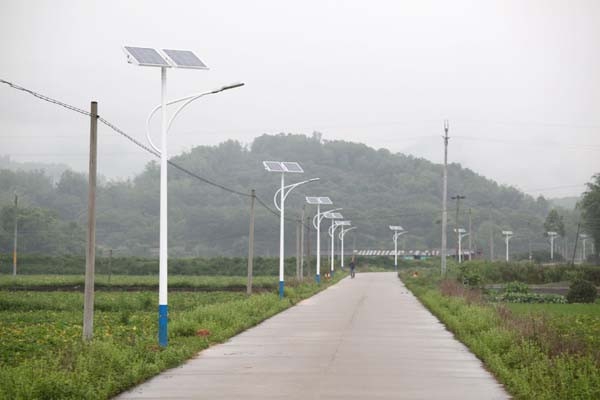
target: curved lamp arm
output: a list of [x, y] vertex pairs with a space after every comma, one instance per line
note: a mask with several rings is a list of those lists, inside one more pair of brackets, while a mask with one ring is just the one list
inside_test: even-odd
[[319, 220], [319, 222], [323, 219], [325, 214], [328, 213], [342, 210], [344, 208], [337, 208], [329, 210], [316, 214], [313, 218], [313, 227], [316, 229], [318, 229], [317, 222], [317, 217]]
[[285, 200], [291, 191], [297, 187], [304, 184], [311, 182], [320, 180], [320, 178], [312, 178], [310, 179], [285, 186], [282, 188], [280, 188], [275, 192], [273, 200], [275, 206], [278, 211], [281, 211], [280, 205], [277, 203], [277, 199], [282, 189], [284, 190], [283, 200], [285, 203]]
[[342, 240], [346, 233], [352, 230], [358, 228], [356, 227], [351, 227], [347, 229], [343, 229], [342, 232], [341, 230], [338, 236], [340, 240]]
[[[184, 102], [176, 111], [173, 115], [169, 120], [167, 127], [167, 131], [169, 130], [174, 120], [179, 113], [188, 105], [194, 101], [198, 99], [207, 95], [219, 93], [223, 91], [239, 87], [244, 86], [244, 83], [233, 83], [235, 84], [228, 85], [212, 91], [190, 95], [174, 100], [167, 102], [167, 105], [170, 105], [182, 102]], [[146, 123], [146, 136], [150, 144], [153, 149], [160, 153], [160, 150], [153, 142], [150, 135], [150, 122], [155, 113], [163, 106], [159, 104], [152, 110], [147, 118]]]

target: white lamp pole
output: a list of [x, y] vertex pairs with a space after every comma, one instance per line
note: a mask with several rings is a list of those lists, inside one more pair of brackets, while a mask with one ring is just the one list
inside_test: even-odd
[[466, 230], [462, 228], [454, 229], [454, 230], [457, 234], [458, 238], [458, 242], [459, 246], [458, 251], [458, 262], [462, 264], [462, 239], [465, 237], [469, 236], [470, 233], [466, 233], [465, 234]]
[[510, 261], [509, 260], [509, 241], [512, 237], [513, 236], [513, 232], [511, 231], [502, 231], [502, 233], [505, 237], [506, 253], [506, 262]]
[[397, 258], [398, 251], [397, 250], [397, 241], [398, 237], [405, 233], [407, 233], [406, 232], [403, 227], [399, 226], [395, 226], [389, 225], [390, 230], [394, 231], [393, 239], [394, 243], [394, 259], [395, 269], [396, 273], [398, 271]]
[[338, 208], [322, 212], [320, 210], [320, 204], [332, 204], [331, 203], [317, 203], [317, 214], [313, 218], [313, 226], [317, 232], [317, 251], [316, 274], [315, 278], [318, 285], [320, 282], [320, 263], [321, 259], [320, 254], [320, 225], [322, 220], [326, 214], [335, 212], [336, 211], [342, 210], [342, 208]]
[[586, 261], [586, 242], [588, 238], [588, 235], [586, 234], [580, 234], [580, 236], [582, 240], [582, 263], [585, 263]]
[[345, 228], [342, 226], [342, 230], [340, 231], [339, 236], [341, 243], [341, 268], [344, 269], [344, 237], [346, 233], [354, 229], [356, 229], [356, 227], [351, 227], [347, 229], [343, 229]]
[[551, 260], [553, 260], [554, 248], [554, 241], [557, 235], [557, 232], [549, 231], [547, 233], [550, 238], [551, 250], [550, 252]]
[[335, 257], [334, 247], [335, 243], [335, 231], [338, 226], [346, 226], [350, 225], [350, 221], [336, 221], [335, 219], [342, 218], [342, 215], [338, 213], [331, 213], [333, 214], [328, 214], [332, 220], [332, 223], [329, 229], [329, 234], [331, 238], [331, 256], [330, 271], [332, 279], [334, 275]]

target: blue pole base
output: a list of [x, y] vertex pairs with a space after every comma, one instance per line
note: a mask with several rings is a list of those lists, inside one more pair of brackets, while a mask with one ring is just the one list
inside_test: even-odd
[[334, 274], [334, 270], [332, 270], [331, 273], [331, 277], [333, 280]]
[[166, 347], [168, 344], [168, 305], [159, 305], [159, 321], [158, 319], [159, 327], [158, 335], [159, 343], [159, 347]]
[[279, 297], [281, 300], [284, 296], [284, 281], [280, 281], [279, 284]]
[[318, 274], [315, 275], [315, 280], [317, 284], [320, 284], [320, 275]]

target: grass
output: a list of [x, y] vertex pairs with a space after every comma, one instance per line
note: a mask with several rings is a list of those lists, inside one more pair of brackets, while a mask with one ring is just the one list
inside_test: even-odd
[[437, 271], [421, 271], [418, 278], [406, 273], [400, 275], [408, 288], [465, 344], [480, 358], [516, 399], [600, 399], [600, 319], [598, 305], [526, 304], [493, 305], [486, 303], [481, 291], [466, 288], [453, 280], [440, 281]]
[[280, 300], [275, 290], [246, 296], [242, 293], [217, 291], [209, 292], [174, 292], [169, 294], [169, 346], [163, 349], [156, 345], [157, 294], [153, 291], [125, 292], [100, 292], [96, 294], [94, 326], [94, 340], [83, 344], [81, 337], [83, 294], [76, 292], [60, 292], [0, 291], [0, 399], [107, 399], [168, 368], [176, 366], [211, 344], [219, 343], [306, 298], [343, 278], [346, 274], [338, 273], [333, 281], [323, 282], [321, 286], [309, 283], [286, 286], [284, 299]]

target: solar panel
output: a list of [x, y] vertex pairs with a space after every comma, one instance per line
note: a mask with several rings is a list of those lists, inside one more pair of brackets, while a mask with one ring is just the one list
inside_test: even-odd
[[162, 49], [163, 52], [171, 62], [175, 66], [179, 68], [208, 69], [208, 68], [192, 51], [184, 50]]
[[125, 46], [124, 50], [127, 56], [127, 61], [130, 63], [134, 63], [141, 66], [149, 66], [166, 67], [170, 67], [170, 65], [155, 49], [151, 48], [135, 47]]
[[336, 221], [336, 225], [344, 226], [348, 226], [351, 225], [351, 221]]
[[320, 202], [320, 198], [318, 197], [308, 197], [307, 195], [306, 200], [306, 202], [309, 204], [321, 204]]
[[329, 205], [333, 204], [332, 203], [331, 199], [328, 197], [318, 197], [319, 201], [320, 204]]
[[263, 161], [263, 164], [266, 170], [272, 172], [285, 172], [285, 170], [281, 162], [273, 161]]
[[302, 173], [304, 172], [300, 165], [296, 162], [282, 162], [283, 165], [287, 172], [294, 173]]
[[389, 228], [392, 230], [397, 230], [395, 231], [402, 230], [404, 229], [400, 226], [394, 226], [390, 225]]
[[342, 214], [341, 213], [333, 212], [334, 213], [329, 212], [324, 214], [325, 218], [334, 219], [339, 219], [343, 218]]

